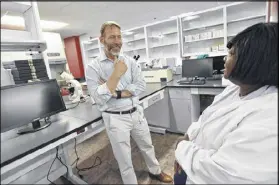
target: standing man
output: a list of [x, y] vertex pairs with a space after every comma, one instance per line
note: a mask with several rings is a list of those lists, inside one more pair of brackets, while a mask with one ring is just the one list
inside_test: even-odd
[[130, 135], [134, 139], [142, 153], [148, 168], [150, 177], [155, 178], [163, 182], [168, 183], [172, 182], [172, 178], [168, 175], [162, 172], [159, 164], [155, 156], [154, 147], [152, 143], [148, 124], [144, 116], [143, 109], [139, 104], [139, 100], [138, 95], [145, 91], [146, 85], [141, 73], [141, 68], [137, 65], [135, 60], [127, 56], [119, 54], [122, 46], [121, 28], [116, 22], [108, 21], [101, 26], [101, 35], [99, 38], [101, 42], [104, 46], [104, 50], [101, 55], [88, 65], [86, 71], [86, 79], [89, 91], [101, 112], [109, 139], [113, 150], [114, 155], [118, 163], [122, 179], [124, 184], [137, 184], [137, 180], [133, 166], [131, 156]]

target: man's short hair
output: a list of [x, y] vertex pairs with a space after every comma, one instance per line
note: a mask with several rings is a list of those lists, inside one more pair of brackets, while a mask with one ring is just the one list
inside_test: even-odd
[[230, 75], [229, 78], [236, 80], [244, 84], [253, 85], [273, 85], [278, 87], [278, 23], [258, 23], [247, 28], [239, 33], [233, 38], [228, 42], [227, 47], [229, 49], [233, 47], [235, 51], [235, 56], [236, 62], [235, 66]]
[[111, 27], [114, 26], [120, 29], [121, 29], [120, 25], [114, 21], [107, 21], [103, 23], [100, 30], [101, 36], [104, 36], [105, 30], [107, 27]]

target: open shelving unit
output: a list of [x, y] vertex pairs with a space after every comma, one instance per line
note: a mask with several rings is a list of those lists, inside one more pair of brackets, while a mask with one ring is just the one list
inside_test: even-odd
[[84, 53], [85, 60], [84, 58], [83, 62], [85, 68], [93, 59], [100, 55], [100, 51], [101, 47], [100, 43], [99, 38], [96, 38], [92, 39], [88, 41], [86, 41], [82, 43], [82, 46]]
[[220, 54], [221, 56], [224, 52], [224, 34], [225, 30], [224, 25], [224, 11], [222, 6], [218, 8], [212, 9], [194, 14], [190, 14], [180, 18], [181, 28], [182, 29], [181, 34], [182, 57], [196, 56], [201, 54], [216, 55]]
[[138, 62], [143, 61], [143, 62], [147, 61], [148, 58], [147, 53], [146, 46], [145, 27], [139, 27], [135, 28], [128, 30], [122, 32], [123, 43], [122, 48], [122, 52], [127, 55], [133, 58], [133, 57], [139, 55], [140, 57]]
[[226, 12], [227, 34], [227, 38], [226, 38], [228, 41], [234, 36], [241, 31], [248, 27], [257, 23], [264, 22], [266, 22], [267, 17], [266, 6], [266, 2], [264, 1], [259, 1], [255, 2], [252, 2], [238, 3], [227, 6], [226, 7]]
[[210, 56], [226, 55], [226, 43], [239, 32], [252, 25], [261, 22], [266, 22], [267, 16], [266, 2], [254, 2], [239, 2], [198, 12], [180, 17], [181, 33], [180, 41], [181, 43], [181, 57], [197, 57], [197, 55], [201, 55], [206, 54]]
[[[226, 55], [227, 53], [226, 45], [229, 40], [241, 31], [254, 24], [261, 22], [266, 22], [267, 18], [267, 2], [246, 1], [248, 2], [237, 2], [197, 12], [185, 14], [182, 16], [177, 16], [169, 19], [122, 31], [123, 44], [121, 52], [130, 56], [131, 57], [140, 55], [139, 62], [150, 62], [154, 59], [163, 58], [168, 58], [173, 57], [178, 59], [177, 62], [179, 66], [181, 60], [186, 57], [196, 58], [199, 55], [208, 55], [209, 57]], [[97, 42], [95, 46], [91, 45], [92, 48], [87, 48], [87, 53], [91, 52], [93, 58], [95, 54], [99, 54], [97, 47]], [[99, 48], [102, 49], [102, 44]]]
[[149, 61], [151, 61], [155, 59], [164, 58], [175, 58], [176, 62], [179, 63], [178, 59], [180, 58], [179, 37], [178, 18], [173, 18], [165, 20], [159, 22], [147, 25], [146, 24], [147, 47], [149, 59]]

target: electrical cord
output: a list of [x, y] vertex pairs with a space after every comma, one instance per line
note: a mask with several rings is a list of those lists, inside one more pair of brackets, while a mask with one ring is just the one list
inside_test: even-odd
[[56, 149], [56, 155], [54, 159], [51, 164], [50, 168], [49, 168], [47, 176], [47, 180], [52, 184], [57, 185], [49, 179], [49, 174], [51, 170], [52, 166], [56, 159], [58, 159], [63, 166], [65, 166], [67, 171], [66, 175], [68, 178], [68, 168], [62, 161], [61, 157], [59, 156], [58, 155], [58, 147], [60, 146], [57, 146]]
[[[81, 98], [81, 100], [77, 102], [75, 106], [68, 108], [67, 109], [67, 110], [75, 108], [81, 103], [85, 103], [87, 101], [88, 97], [91, 97], [88, 95], [83, 98]], [[67, 105], [71, 105], [75, 103], [70, 103], [68, 104], [64, 104]]]
[[47, 180], [52, 184], [57, 185], [49, 179], [49, 174], [53, 164], [57, 158], [58, 154], [58, 150], [57, 149], [56, 155], [54, 159], [51, 164], [50, 168], [49, 168], [47, 176]]
[[[80, 173], [80, 171], [86, 171], [90, 169], [94, 168], [102, 164], [102, 162], [100, 158], [100, 157], [97, 156], [95, 159], [95, 160], [92, 166], [84, 168], [78, 168], [78, 162], [80, 158], [79, 157], [77, 153], [76, 146], [77, 145], [76, 138], [74, 138], [75, 142], [75, 146], [74, 147], [75, 153], [77, 158], [76, 159], [72, 164], [72, 165], [76, 164], [76, 166], [75, 166], [78, 171], [77, 172], [80, 178], [84, 178], [83, 177]], [[96, 165], [96, 162], [98, 158], [99, 160], [99, 164]]]

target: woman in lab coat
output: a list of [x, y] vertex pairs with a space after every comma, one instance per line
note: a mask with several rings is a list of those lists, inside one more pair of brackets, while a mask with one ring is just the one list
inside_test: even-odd
[[186, 177], [186, 184], [200, 184], [204, 183], [211, 184], [224, 183], [259, 183], [263, 184], [272, 183], [277, 183], [278, 179], [278, 161], [277, 157], [278, 151], [278, 85], [278, 23], [259, 23], [248, 28], [238, 34], [227, 44], [228, 54], [225, 58], [225, 65], [224, 78], [229, 79], [234, 85], [227, 86], [221, 94], [216, 96], [213, 102], [203, 113], [199, 118], [198, 122], [192, 123], [184, 137], [178, 143], [175, 151], [176, 165], [176, 173]]

